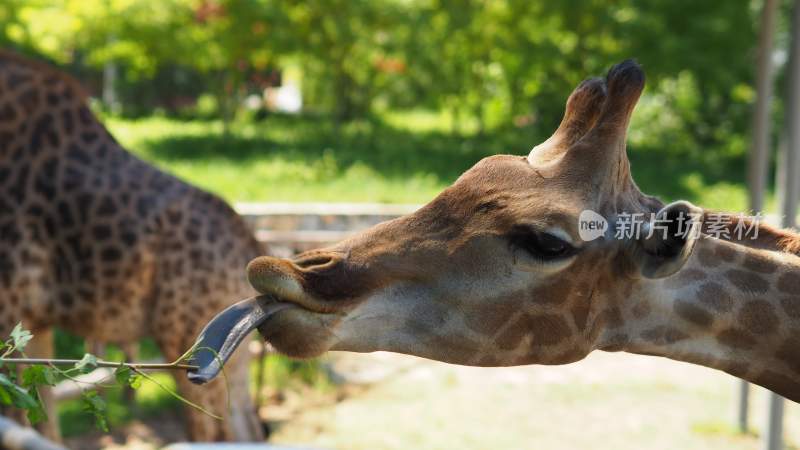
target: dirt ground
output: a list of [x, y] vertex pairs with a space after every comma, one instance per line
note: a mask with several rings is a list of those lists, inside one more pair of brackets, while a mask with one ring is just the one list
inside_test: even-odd
[[[358, 381], [368, 381], [385, 377], [365, 390], [330, 406], [306, 410], [280, 427], [272, 438], [272, 442], [333, 449], [589, 449], [757, 449], [760, 445], [757, 435], [738, 435], [734, 429], [736, 380], [724, 373], [660, 358], [597, 352], [585, 360], [571, 365], [554, 367], [534, 366], [511, 368], [470, 368], [443, 364], [405, 356], [381, 353], [368, 355], [342, 354], [333, 357], [334, 367]], [[787, 441], [792, 447], [800, 442], [800, 405], [786, 402]], [[766, 390], [752, 388], [751, 424], [757, 430], [765, 427]]]
[[[261, 411], [274, 428], [271, 443], [308, 448], [353, 450], [364, 449], [583, 449], [602, 450], [665, 449], [754, 450], [761, 447], [757, 432], [765, 426], [766, 390], [752, 388], [751, 434], [739, 435], [734, 428], [736, 379], [720, 372], [659, 358], [596, 352], [584, 361], [566, 366], [533, 366], [510, 368], [465, 368], [389, 353], [360, 354], [338, 353], [328, 357], [335, 375], [344, 383], [329, 392], [296, 392], [279, 395], [278, 402]], [[150, 449], [182, 437], [177, 417], [166, 416], [157, 420], [131, 424], [110, 437], [95, 436], [72, 442], [70, 448]], [[796, 448], [800, 440], [800, 405], [786, 402], [786, 423], [788, 448]]]

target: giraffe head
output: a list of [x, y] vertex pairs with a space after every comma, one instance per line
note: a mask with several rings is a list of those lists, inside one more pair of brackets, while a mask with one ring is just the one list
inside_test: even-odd
[[613, 223], [620, 213], [670, 218], [695, 212], [692, 205], [682, 202], [666, 205], [641, 193], [631, 178], [625, 142], [631, 114], [644, 86], [644, 74], [637, 64], [629, 60], [612, 68], [604, 79], [590, 79], [581, 83], [569, 97], [564, 118], [554, 135], [525, 156], [494, 156], [483, 159], [428, 204], [412, 214], [379, 225], [334, 246], [301, 254], [292, 260], [260, 256], [249, 264], [247, 273], [253, 288], [284, 307], [261, 324], [261, 333], [276, 349], [294, 357], [311, 357], [329, 350], [400, 352], [458, 364], [493, 366], [565, 363], [580, 359], [596, 347], [597, 336], [608, 323], [618, 319], [615, 306], [637, 280], [664, 277], [679, 270], [693, 249], [694, 237], [659, 232], [617, 240], [610, 225], [597, 240], [582, 240], [579, 219], [584, 211], [593, 211]]

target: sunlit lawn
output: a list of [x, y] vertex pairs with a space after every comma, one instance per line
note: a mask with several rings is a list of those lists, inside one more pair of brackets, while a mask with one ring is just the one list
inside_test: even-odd
[[[521, 129], [494, 131], [481, 135], [456, 136], [451, 133], [446, 115], [421, 112], [387, 114], [378, 119], [360, 121], [339, 126], [324, 117], [291, 117], [274, 115], [260, 121], [234, 123], [230, 136], [225, 138], [219, 121], [185, 121], [156, 117], [135, 120], [110, 118], [105, 121], [122, 144], [141, 157], [187, 180], [221, 195], [230, 201], [365, 202], [417, 203], [429, 200], [482, 157], [498, 153], [524, 154], [542, 138]], [[709, 208], [735, 210], [746, 209], [743, 155], [710, 155], [701, 149], [688, 154], [674, 152], [669, 142], [643, 145], [633, 141], [629, 150], [635, 180], [643, 190], [670, 200], [684, 198]], [[645, 129], [631, 135], [647, 135]]]
[[[416, 148], [400, 132], [395, 136], [379, 136], [389, 144], [380, 149], [367, 133], [374, 126], [369, 123], [350, 124], [335, 130], [332, 124], [323, 120], [272, 117], [260, 122], [250, 124], [236, 123], [229, 138], [223, 136], [221, 123], [213, 121], [182, 122], [159, 118], [136, 120], [109, 120], [111, 130], [124, 145], [145, 159], [189, 181], [220, 194], [230, 201], [340, 201], [414, 203], [429, 200], [456, 175], [455, 167], [468, 167], [467, 163], [444, 162], [440, 149]], [[440, 163], [426, 169], [424, 159]]]

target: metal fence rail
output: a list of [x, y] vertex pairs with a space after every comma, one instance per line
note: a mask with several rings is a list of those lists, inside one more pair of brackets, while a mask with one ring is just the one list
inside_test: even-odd
[[48, 440], [43, 437], [32, 428], [24, 427], [20, 425], [16, 422], [6, 417], [0, 416], [0, 449], [11, 450], [65, 450], [65, 447]]
[[258, 239], [268, 245], [270, 254], [274, 256], [287, 257], [300, 252], [332, 244], [342, 240], [354, 233], [380, 223], [416, 211], [420, 205], [409, 204], [345, 203], [236, 203], [235, 210], [244, 217], [254, 231]]

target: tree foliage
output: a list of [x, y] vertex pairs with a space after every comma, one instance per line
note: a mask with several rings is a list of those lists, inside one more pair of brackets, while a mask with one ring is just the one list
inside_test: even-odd
[[[602, 74], [611, 63], [633, 56], [645, 65], [650, 81], [648, 93], [656, 96], [677, 90], [678, 97], [659, 96], [673, 128], [678, 127], [694, 145], [729, 146], [732, 133], [741, 141], [750, 103], [759, 1], [706, 2], [691, 0], [311, 0], [6, 0], [0, 7], [0, 42], [65, 63], [76, 62], [96, 69], [111, 60], [125, 68], [125, 82], [149, 82], [158, 87], [156, 74], [167, 72], [177, 76], [189, 69], [204, 81], [198, 89], [214, 92], [220, 100], [222, 116], [230, 113], [252, 73], [293, 64], [301, 68], [306, 106], [345, 120], [367, 116], [382, 109], [414, 106], [449, 110], [454, 118], [454, 131], [460, 131], [461, 117], [475, 118], [480, 128], [524, 125], [540, 136], [557, 124], [566, 94], [587, 74]], [[164, 84], [165, 95], [174, 89]]]

